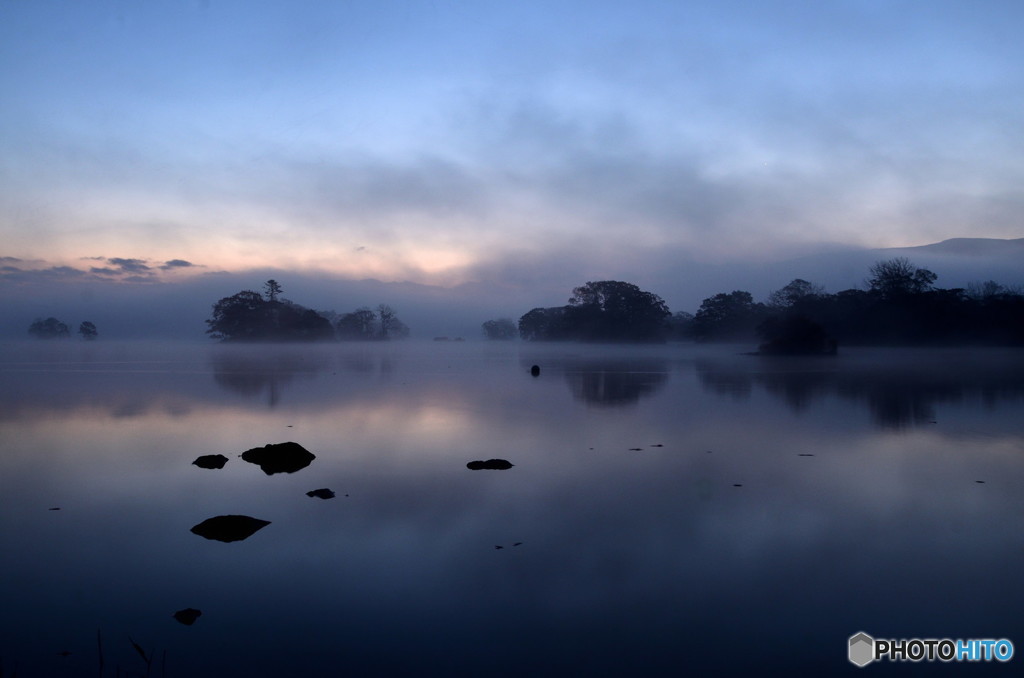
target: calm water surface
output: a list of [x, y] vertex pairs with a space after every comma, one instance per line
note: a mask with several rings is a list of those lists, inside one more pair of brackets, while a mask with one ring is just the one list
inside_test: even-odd
[[[1024, 662], [1024, 354], [1006, 350], [849, 350], [836, 359], [767, 359], [737, 354], [738, 347], [610, 347], [446, 342], [280, 347], [43, 342], [3, 345], [0, 360], [0, 668], [21, 676], [100, 675], [100, 633], [105, 676], [147, 671], [129, 638], [153, 655], [152, 676], [428, 676], [627, 675], [842, 675], [989, 672]], [[859, 670], [846, 660], [846, 638], [862, 630], [876, 637], [1010, 638], [1021, 653], [1007, 666], [875, 665]], [[270, 476], [238, 457], [250, 447], [297, 441], [317, 456], [305, 470]], [[206, 517], [245, 514], [272, 523], [242, 542], [220, 543], [189, 532]], [[507, 471], [469, 471], [467, 461], [505, 458], [515, 465]], [[222, 470], [202, 470], [190, 462], [207, 453], [230, 458]], [[171, 614], [188, 606], [203, 611], [194, 626], [180, 625]], [[306, 497], [317, 487], [335, 490], [334, 500]]]

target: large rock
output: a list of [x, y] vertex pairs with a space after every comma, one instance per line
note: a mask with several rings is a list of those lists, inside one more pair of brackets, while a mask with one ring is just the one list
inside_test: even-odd
[[240, 541], [246, 539], [271, 522], [242, 515], [224, 515], [207, 519], [191, 528], [191, 532], [207, 539], [228, 542]]
[[242, 459], [248, 462], [256, 464], [268, 475], [279, 473], [293, 473], [310, 465], [315, 456], [296, 442], [286, 442], [277, 444], [269, 444], [261, 448], [254, 448], [242, 453]]

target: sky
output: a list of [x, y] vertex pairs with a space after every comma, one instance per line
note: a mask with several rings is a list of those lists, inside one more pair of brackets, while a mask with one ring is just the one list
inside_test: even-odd
[[1024, 3], [998, 0], [668, 1], [472, 1], [0, 0], [0, 270], [9, 298], [55, 297], [61, 285], [198, 285], [197, 280], [234, 282], [269, 275], [292, 280], [408, 282], [452, 288], [463, 284], [505, 290], [517, 303], [563, 303], [573, 286], [595, 278], [668, 285], [681, 270], [712, 264], [738, 269], [823, 251], [924, 245], [955, 237], [1022, 238], [1024, 191]]

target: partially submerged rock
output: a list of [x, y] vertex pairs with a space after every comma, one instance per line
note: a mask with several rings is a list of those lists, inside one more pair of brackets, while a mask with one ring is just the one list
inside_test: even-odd
[[320, 488], [322, 489], [313, 490], [306, 493], [307, 496], [312, 497], [317, 497], [321, 499], [330, 499], [335, 497], [336, 495], [333, 491], [327, 488]]
[[192, 464], [204, 469], [222, 469], [229, 459], [226, 456], [219, 454], [213, 455], [204, 455], [197, 458]]
[[478, 460], [467, 463], [467, 468], [471, 470], [506, 470], [511, 468], [514, 466], [509, 461], [502, 459], [488, 459], [490, 460], [482, 461]]
[[207, 519], [191, 528], [191, 532], [207, 539], [228, 542], [240, 541], [246, 539], [271, 522], [242, 515], [224, 515]]
[[185, 608], [187, 609], [180, 610], [174, 613], [173, 616], [177, 621], [185, 625], [191, 625], [200, 617], [202, 613], [200, 610], [192, 608]]
[[241, 455], [243, 460], [256, 464], [268, 475], [279, 473], [293, 473], [310, 465], [315, 456], [296, 442], [285, 442], [277, 444], [269, 444], [261, 448], [252, 448]]

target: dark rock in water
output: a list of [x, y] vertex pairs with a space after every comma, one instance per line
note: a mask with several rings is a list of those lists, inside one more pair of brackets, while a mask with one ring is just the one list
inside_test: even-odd
[[306, 495], [310, 497], [317, 497], [323, 499], [330, 499], [335, 497], [336, 495], [332, 490], [325, 488], [319, 489], [307, 492]]
[[247, 538], [270, 523], [270, 522], [242, 515], [227, 515], [210, 518], [191, 528], [191, 532], [207, 539], [225, 542], [241, 541]]
[[766, 340], [759, 347], [759, 355], [782, 356], [837, 355], [837, 340], [827, 335], [823, 327], [803, 316], [796, 316], [774, 317], [770, 318], [760, 325], [758, 330]]
[[296, 442], [286, 442], [277, 444], [269, 444], [262, 448], [254, 448], [242, 453], [242, 459], [250, 463], [258, 464], [267, 475], [278, 473], [293, 473], [310, 465], [315, 456]]
[[173, 616], [177, 621], [185, 625], [191, 625], [200, 617], [202, 613], [199, 609], [187, 608], [186, 609], [180, 610], [174, 613]]
[[502, 459], [491, 459], [486, 461], [472, 461], [467, 464], [467, 468], [471, 470], [506, 470], [512, 468], [514, 464]]
[[531, 375], [535, 377], [539, 376], [540, 372], [540, 368], [539, 365], [533, 365], [530, 370]]
[[205, 469], [222, 469], [229, 459], [225, 456], [220, 454], [214, 455], [204, 455], [197, 458], [192, 464]]

